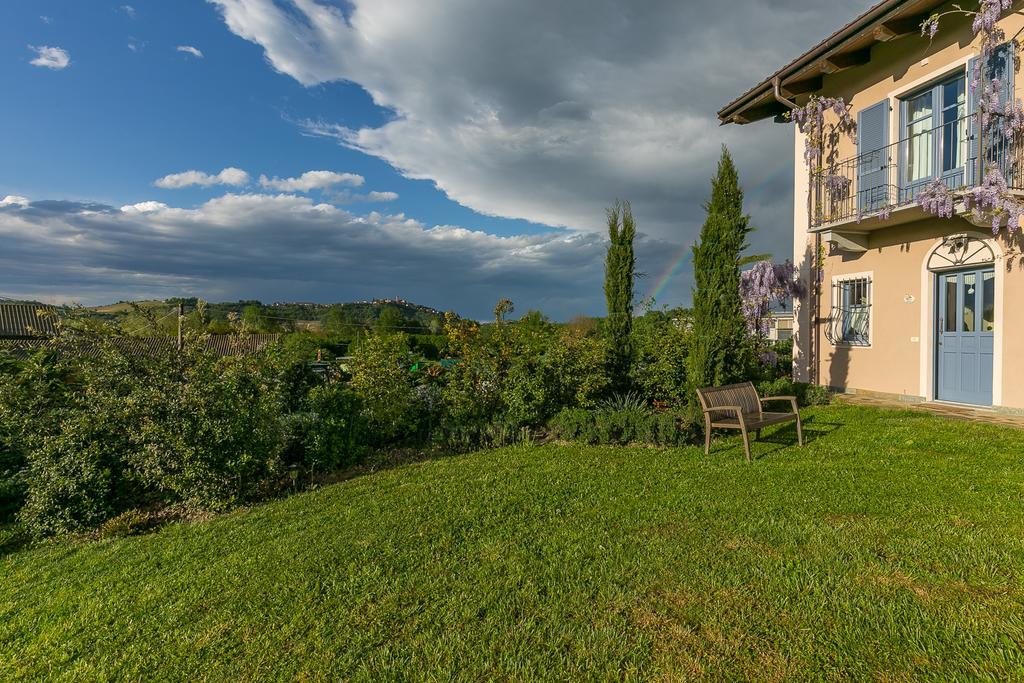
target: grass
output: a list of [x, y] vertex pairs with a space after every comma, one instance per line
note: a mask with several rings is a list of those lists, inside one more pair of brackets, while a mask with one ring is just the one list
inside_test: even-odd
[[710, 458], [695, 448], [667, 450], [564, 446], [509, 448], [397, 467], [202, 523], [171, 525], [149, 535], [112, 540], [64, 542], [17, 552], [0, 559], [0, 679], [252, 680], [257, 679], [687, 679], [1018, 679], [1024, 671], [1024, 431], [944, 420], [927, 414], [841, 406], [807, 410], [808, 448], [793, 448], [791, 431], [770, 432], [755, 448], [756, 462], [746, 466], [736, 439], [718, 440]]

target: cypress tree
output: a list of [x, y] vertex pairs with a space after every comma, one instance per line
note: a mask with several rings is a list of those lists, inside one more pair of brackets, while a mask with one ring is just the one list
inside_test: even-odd
[[609, 369], [613, 386], [623, 390], [628, 383], [629, 364], [631, 356], [631, 339], [635, 259], [634, 248], [635, 226], [629, 202], [617, 201], [607, 212], [609, 243], [606, 257], [604, 289], [607, 307], [607, 333], [610, 344]]
[[736, 169], [728, 150], [723, 146], [716, 176], [712, 181], [711, 200], [705, 204], [706, 217], [698, 242], [693, 246], [694, 269], [696, 286], [693, 292], [693, 325], [687, 365], [689, 382], [692, 389], [731, 383], [745, 379], [750, 368], [752, 355], [747, 338], [739, 288], [741, 252], [747, 247], [747, 236], [751, 230], [748, 216], [743, 213], [743, 194]]

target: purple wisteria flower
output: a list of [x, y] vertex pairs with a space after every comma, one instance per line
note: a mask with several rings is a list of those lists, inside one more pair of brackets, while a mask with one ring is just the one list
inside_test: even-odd
[[1010, 233], [1014, 233], [1020, 226], [1024, 211], [1024, 205], [1009, 192], [1005, 178], [997, 166], [991, 165], [986, 168], [981, 183], [967, 191], [964, 196], [965, 207], [971, 210], [974, 222], [990, 221], [993, 234], [997, 234], [1004, 221]]
[[916, 196], [917, 203], [927, 212], [943, 218], [952, 218], [954, 211], [954, 195], [942, 179], [936, 178], [928, 183]]
[[747, 322], [748, 330], [751, 334], [761, 337], [767, 336], [770, 322], [770, 309], [772, 304], [784, 305], [790, 298], [802, 296], [804, 290], [793, 264], [788, 260], [781, 264], [774, 264], [770, 261], [764, 260], [757, 262], [749, 269], [741, 273], [740, 288], [743, 314]]

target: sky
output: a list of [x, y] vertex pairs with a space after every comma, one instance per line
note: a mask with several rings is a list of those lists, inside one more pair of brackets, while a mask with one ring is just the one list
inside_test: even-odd
[[5, 94], [0, 111], [0, 297], [92, 305], [127, 299], [197, 296], [212, 301], [246, 299], [331, 302], [398, 297], [472, 317], [485, 318], [498, 298], [511, 298], [520, 312], [537, 308], [556, 320], [603, 312], [604, 210], [616, 199], [630, 200], [637, 223], [637, 300], [668, 306], [689, 304], [692, 285], [690, 248], [698, 236], [721, 144], [728, 145], [737, 162], [754, 226], [750, 251], [790, 257], [793, 161], [792, 129], [786, 124], [717, 125], [716, 110], [869, 6], [868, 0], [735, 0], [729, 3], [611, 0], [483, 2], [479, 0], [152, 0], [6, 0], [0, 30], [0, 76]]

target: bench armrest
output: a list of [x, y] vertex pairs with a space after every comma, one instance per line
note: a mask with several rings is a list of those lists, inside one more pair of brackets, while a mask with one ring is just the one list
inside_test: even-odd
[[794, 413], [798, 412], [797, 399], [795, 396], [772, 396], [772, 397], [759, 398], [761, 404], [771, 401], [789, 401], [791, 404]]
[[735, 414], [740, 424], [744, 424], [744, 420], [742, 408], [739, 406], [729, 405], [731, 406], [721, 406], [709, 408], [703, 410], [704, 414], [710, 417], [710, 413], [721, 412], [731, 412]]

